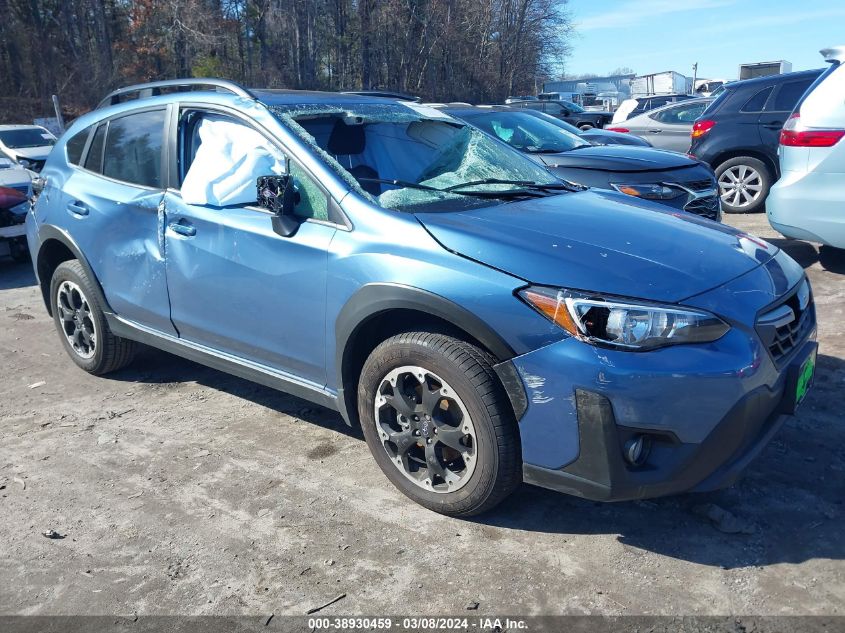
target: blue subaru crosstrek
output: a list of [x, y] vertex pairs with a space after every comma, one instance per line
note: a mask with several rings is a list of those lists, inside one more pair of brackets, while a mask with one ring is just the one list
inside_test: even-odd
[[408, 497], [437, 512], [467, 516], [491, 508], [524, 481], [592, 499], [625, 500], [730, 485], [794, 410], [810, 386], [816, 356], [814, 304], [804, 270], [779, 249], [757, 238], [693, 215], [614, 192], [586, 191], [559, 180], [515, 150], [434, 108], [373, 97], [314, 92], [251, 90], [220, 80], [176, 80], [121, 89], [74, 123], [57, 144], [42, 171], [41, 193], [27, 219], [27, 237], [44, 299], [65, 348], [78, 367], [97, 375], [117, 370], [129, 363], [140, 342], [336, 409], [350, 425], [360, 425], [375, 459], [388, 478]]

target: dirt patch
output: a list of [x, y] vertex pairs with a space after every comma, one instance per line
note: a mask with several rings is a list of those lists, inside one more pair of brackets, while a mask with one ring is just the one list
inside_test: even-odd
[[337, 453], [338, 449], [334, 443], [328, 442], [320, 444], [307, 452], [307, 458], [314, 460], [320, 460], [331, 456]]
[[[806, 243], [778, 241], [779, 246], [797, 250], [811, 278], [818, 307], [820, 351], [816, 384], [798, 414], [788, 422], [739, 483], [722, 492], [610, 505], [590, 502], [524, 485], [497, 510], [470, 522], [446, 518], [420, 508], [394, 489], [374, 464], [365, 443], [336, 414], [284, 394], [154, 351], [145, 351], [131, 367], [102, 379], [77, 370], [62, 350], [29, 268], [0, 261], [0, 308], [36, 318], [10, 319], [0, 331], [0, 360], [4, 369], [0, 400], [0, 614], [301, 614], [344, 593], [347, 597], [320, 610], [320, 615], [464, 613], [468, 604], [478, 604], [476, 614], [840, 614], [845, 612], [845, 475], [845, 330], [845, 283], [840, 258]], [[761, 216], [728, 216], [727, 221], [777, 241]], [[66, 539], [44, 538], [51, 529]]]

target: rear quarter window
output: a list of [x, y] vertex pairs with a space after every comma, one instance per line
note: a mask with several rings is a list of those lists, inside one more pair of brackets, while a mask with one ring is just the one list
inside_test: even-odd
[[84, 165], [85, 169], [98, 173], [102, 173], [102, 157], [106, 131], [107, 127], [107, 123], [101, 123], [98, 127], [94, 135], [86, 156]]
[[109, 123], [103, 158], [103, 175], [128, 183], [149, 187], [158, 188], [162, 187], [162, 163], [161, 159], [165, 110], [155, 110], [135, 113], [113, 119]]
[[79, 165], [81, 161], [82, 156], [91, 128], [91, 126], [78, 133], [69, 139], [66, 144], [66, 152], [68, 162], [75, 165]]

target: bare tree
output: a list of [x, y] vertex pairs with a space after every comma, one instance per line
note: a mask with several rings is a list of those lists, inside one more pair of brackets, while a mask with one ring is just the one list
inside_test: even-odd
[[530, 93], [567, 56], [571, 25], [564, 0], [74, 0], [0, 0], [0, 76], [6, 78], [4, 96], [0, 96], [0, 115], [5, 123], [11, 114], [30, 118], [33, 112], [49, 112], [49, 95], [58, 93], [73, 114], [94, 105], [108, 89], [133, 82], [185, 76], [218, 76], [260, 86], [322, 89], [375, 88], [409, 91], [430, 100], [493, 101], [514, 93]]

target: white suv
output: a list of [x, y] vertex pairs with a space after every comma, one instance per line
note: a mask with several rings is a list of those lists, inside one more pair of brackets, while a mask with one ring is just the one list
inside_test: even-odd
[[768, 218], [773, 228], [787, 237], [819, 242], [838, 248], [845, 248], [845, 139], [845, 62], [845, 45], [821, 50], [822, 55], [832, 66], [808, 89], [785, 124], [780, 136], [779, 155], [781, 178], [773, 187], [766, 202]]

